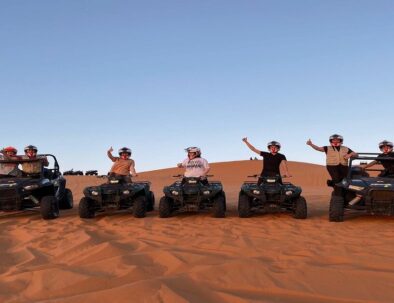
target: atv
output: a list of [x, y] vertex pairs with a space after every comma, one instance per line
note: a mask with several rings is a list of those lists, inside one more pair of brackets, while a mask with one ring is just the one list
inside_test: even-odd
[[73, 196], [71, 190], [66, 188], [66, 181], [60, 173], [59, 166], [56, 157], [48, 154], [38, 156], [43, 157], [51, 158], [54, 167], [50, 169], [42, 167], [41, 172], [32, 174], [28, 174], [19, 169], [19, 165], [29, 162], [41, 162], [43, 159], [36, 159], [0, 160], [0, 163], [15, 165], [15, 168], [12, 173], [5, 175], [0, 175], [0, 210], [7, 211], [39, 210], [43, 219], [53, 219], [59, 217], [59, 209], [71, 209], [73, 206]]
[[86, 187], [83, 192], [85, 196], [80, 200], [79, 209], [79, 214], [80, 218], [94, 218], [96, 212], [102, 212], [110, 210], [119, 210], [132, 208], [134, 217], [139, 218], [145, 217], [147, 211], [153, 211], [154, 208], [155, 198], [153, 193], [150, 189], [150, 182], [145, 181], [135, 182], [131, 182], [131, 178], [119, 176], [108, 176], [108, 181], [98, 186]]
[[334, 185], [334, 189], [331, 197], [329, 211], [329, 221], [334, 222], [344, 222], [345, 213], [350, 211], [363, 213], [374, 215], [385, 215], [394, 216], [394, 172], [385, 170], [382, 168], [370, 168], [364, 169], [359, 165], [366, 161], [379, 161], [383, 159], [386, 161], [394, 161], [394, 157], [381, 157], [376, 153], [359, 153], [358, 156], [350, 159], [348, 175], [340, 182]]
[[225, 217], [226, 205], [226, 199], [221, 182], [217, 181], [212, 181], [208, 183], [207, 179], [203, 179], [194, 177], [185, 177], [181, 175], [176, 175], [175, 178], [182, 178], [169, 186], [164, 187], [163, 191], [165, 196], [160, 199], [159, 210], [159, 216], [162, 218], [170, 217], [173, 213], [178, 212], [200, 211], [206, 209], [212, 209], [213, 213], [213, 217], [220, 218]]
[[288, 182], [282, 182], [279, 175], [270, 177], [254, 175], [247, 177], [258, 178], [258, 181], [245, 181], [241, 188], [239, 195], [238, 208], [239, 217], [243, 218], [250, 217], [254, 211], [262, 210], [269, 213], [276, 212], [289, 212], [297, 219], [307, 219], [307, 204], [305, 198], [301, 196], [302, 189]]
[[98, 171], [96, 170], [89, 170], [85, 172], [85, 175], [88, 176], [90, 175], [91, 176], [95, 175], [96, 177], [98, 175]]
[[64, 176], [69, 175], [83, 175], [83, 172], [80, 170], [74, 171], [72, 168], [71, 170], [65, 171], [63, 174]]

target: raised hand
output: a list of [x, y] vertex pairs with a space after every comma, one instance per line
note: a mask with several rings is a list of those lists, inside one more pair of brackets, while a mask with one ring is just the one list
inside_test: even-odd
[[305, 143], [310, 146], [313, 144], [311, 140], [312, 139], [307, 139], [309, 140]]
[[248, 138], [246, 137], [245, 137], [241, 140], [246, 143], [248, 142]]
[[113, 152], [113, 147], [111, 146], [109, 150], [107, 151], [111, 153]]

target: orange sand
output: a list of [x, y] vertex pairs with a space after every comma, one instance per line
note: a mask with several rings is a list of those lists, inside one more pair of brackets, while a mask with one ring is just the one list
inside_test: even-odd
[[[309, 210], [309, 219], [297, 220], [286, 214], [266, 214], [244, 219], [238, 218], [236, 208], [239, 189], [248, 174], [260, 173], [261, 161], [241, 161], [212, 164], [214, 179], [222, 180], [227, 197], [228, 211], [226, 219], [214, 219], [209, 213], [185, 214], [167, 219], [160, 219], [156, 210], [143, 219], [136, 219], [127, 211], [98, 216], [92, 220], [81, 220], [78, 216], [78, 202], [85, 186], [104, 182], [96, 177], [67, 177], [68, 185], [73, 191], [76, 205], [72, 210], [62, 211], [59, 220], [43, 221], [38, 213], [0, 214], [0, 302], [220, 302], [394, 302], [394, 217], [353, 216], [342, 223], [329, 223], [327, 217], [330, 190], [324, 185], [328, 175], [323, 166], [289, 162], [290, 171], [294, 176], [290, 181], [303, 187]], [[163, 186], [173, 181], [171, 175], [181, 173], [177, 168], [141, 173], [137, 180], [151, 180], [158, 202]]]

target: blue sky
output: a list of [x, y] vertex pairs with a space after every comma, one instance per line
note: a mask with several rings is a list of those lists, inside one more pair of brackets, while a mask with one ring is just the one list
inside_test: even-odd
[[393, 140], [394, 46], [394, 1], [242, 1], [224, 0], [202, 1], [173, 0], [161, 1], [0, 1], [0, 97], [1, 109], [0, 146], [13, 145], [21, 149], [28, 144], [36, 144], [41, 151], [56, 154], [63, 169], [98, 169], [104, 173], [112, 166], [105, 152], [111, 145], [116, 149], [122, 146], [130, 146], [139, 171], [173, 166], [185, 157], [184, 148], [195, 144], [203, 149], [203, 156], [212, 162], [246, 159], [252, 155], [240, 139], [246, 135], [257, 148], [265, 149], [268, 141], [275, 139], [282, 143], [282, 152], [291, 160], [324, 164], [324, 156], [304, 144], [309, 137], [318, 145], [326, 145], [329, 134], [340, 133], [345, 137], [345, 144], [357, 151], [376, 151], [378, 142], [384, 139]]

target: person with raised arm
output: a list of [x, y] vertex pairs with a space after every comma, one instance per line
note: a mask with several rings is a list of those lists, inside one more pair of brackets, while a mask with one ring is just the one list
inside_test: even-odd
[[336, 134], [329, 137], [330, 145], [321, 147], [316, 145], [310, 139], [305, 143], [310, 146], [317, 151], [326, 153], [326, 166], [327, 170], [331, 177], [331, 182], [328, 182], [328, 185], [331, 186], [342, 181], [346, 177], [348, 173], [348, 162], [351, 157], [356, 157], [357, 153], [353, 151], [349, 148], [343, 145], [343, 136]]
[[284, 173], [283, 177], [291, 177], [288, 169], [286, 156], [278, 152], [281, 148], [281, 144], [276, 141], [271, 141], [267, 143], [267, 147], [270, 152], [261, 151], [253, 146], [249, 141], [247, 137], [241, 139], [247, 146], [250, 150], [263, 157], [263, 168], [261, 173], [261, 177], [280, 176], [281, 178], [281, 168]]

